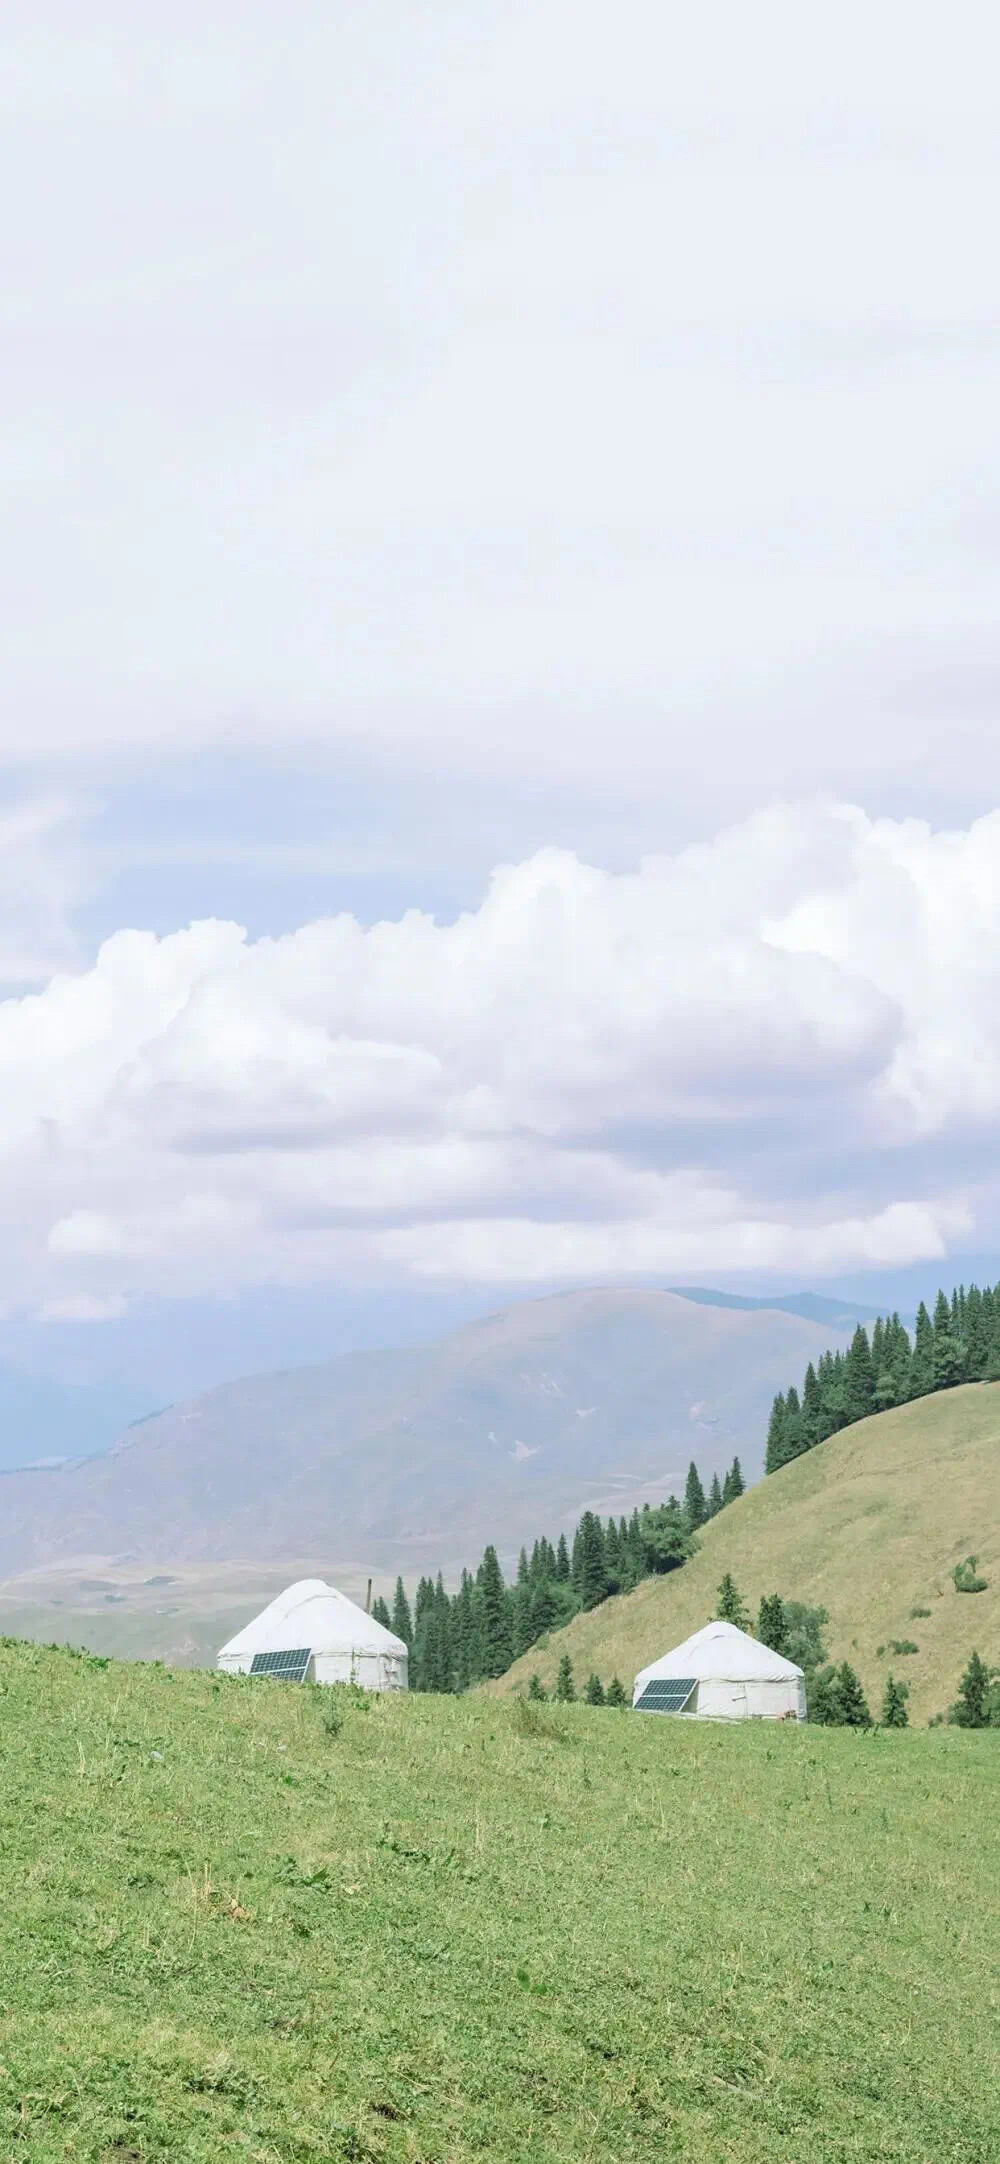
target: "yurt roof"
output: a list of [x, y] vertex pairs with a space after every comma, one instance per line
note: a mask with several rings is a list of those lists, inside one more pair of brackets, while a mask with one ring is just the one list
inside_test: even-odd
[[293, 1583], [220, 1649], [219, 1658], [309, 1646], [315, 1655], [369, 1652], [405, 1656], [407, 1645], [339, 1591], [317, 1578]]
[[656, 1661], [644, 1668], [636, 1678], [636, 1686], [659, 1678], [690, 1677], [698, 1681], [716, 1679], [731, 1681], [771, 1680], [802, 1676], [802, 1671], [795, 1664], [728, 1622], [715, 1619]]

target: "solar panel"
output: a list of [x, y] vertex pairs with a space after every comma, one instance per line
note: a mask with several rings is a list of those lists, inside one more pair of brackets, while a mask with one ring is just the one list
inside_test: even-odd
[[301, 1682], [305, 1680], [312, 1656], [311, 1647], [287, 1650], [259, 1652], [253, 1656], [250, 1671], [251, 1676], [266, 1676], [289, 1682]]
[[679, 1713], [684, 1709], [696, 1688], [696, 1678], [662, 1678], [651, 1681], [645, 1688], [634, 1709], [658, 1713]]

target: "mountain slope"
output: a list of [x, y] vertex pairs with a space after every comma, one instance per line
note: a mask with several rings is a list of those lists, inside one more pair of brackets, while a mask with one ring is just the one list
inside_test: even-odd
[[60, 1473], [8, 1475], [1, 1488], [0, 1565], [8, 1574], [71, 1557], [155, 1563], [282, 1562], [322, 1557], [328, 1568], [354, 1562], [381, 1574], [460, 1566], [492, 1539], [508, 1552], [540, 1530], [560, 1531], [586, 1506], [620, 1510], [680, 1487], [692, 1454], [706, 1476], [741, 1452], [749, 1475], [759, 1468], [772, 1395], [829, 1343], [829, 1329], [786, 1314], [708, 1308], [663, 1291], [606, 1290], [564, 1295], [521, 1304], [462, 1329], [433, 1346], [392, 1353], [360, 1353], [327, 1365], [236, 1382], [141, 1422], [102, 1459]]
[[[911, 1685], [910, 1717], [923, 1720], [951, 1703], [961, 1670], [975, 1645], [986, 1658], [1000, 1659], [1000, 1385], [977, 1384], [917, 1401], [848, 1428], [756, 1487], [703, 1530], [699, 1554], [681, 1570], [577, 1618], [543, 1650], [527, 1654], [495, 1689], [522, 1690], [533, 1668], [551, 1685], [561, 1652], [569, 1652], [580, 1683], [594, 1670], [606, 1681], [616, 1671], [629, 1686], [640, 1667], [689, 1635], [713, 1614], [722, 1572], [730, 1570], [754, 1615], [761, 1595], [774, 1592], [827, 1607], [829, 1652], [857, 1667], [876, 1714], [889, 1667]], [[952, 1566], [974, 1550], [989, 1588], [974, 1597], [954, 1592]], [[887, 1650], [892, 1639], [916, 1641], [918, 1654], [897, 1656]], [[915, 1606], [930, 1609], [928, 1616], [912, 1616]]]

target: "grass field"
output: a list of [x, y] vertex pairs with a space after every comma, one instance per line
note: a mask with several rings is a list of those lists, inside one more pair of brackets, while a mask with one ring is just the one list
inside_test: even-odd
[[[629, 1688], [639, 1668], [688, 1636], [714, 1615], [719, 1579], [729, 1569], [756, 1617], [760, 1596], [774, 1592], [827, 1607], [829, 1651], [858, 1669], [877, 1717], [889, 1668], [911, 1686], [910, 1718], [922, 1722], [948, 1707], [973, 1646], [991, 1661], [1000, 1657], [1000, 1385], [972, 1385], [915, 1402], [847, 1429], [755, 1487], [702, 1530], [699, 1553], [683, 1569], [603, 1604], [525, 1656], [493, 1689], [522, 1692], [533, 1669], [551, 1686], [562, 1651], [569, 1651], [579, 1685], [595, 1670], [606, 1683], [616, 1671]], [[988, 1589], [974, 1596], [955, 1594], [952, 1567], [970, 1552], [977, 1552]], [[916, 1653], [894, 1655], [892, 1640], [915, 1644]]]
[[[674, 2157], [706, 2164], [993, 2164], [1000, 2153], [998, 2009], [1000, 1738], [945, 1730], [871, 1735], [759, 1725], [731, 1731], [619, 1713], [476, 1700], [399, 1699], [342, 1707], [342, 1694], [94, 1662], [35, 1647], [0, 1647], [4, 1926], [0, 1943], [0, 2158], [139, 2164], [234, 2157], [270, 2164], [386, 2159], [408, 2164], [620, 2164]], [[325, 1726], [331, 1703], [344, 1713], [338, 1735]]]

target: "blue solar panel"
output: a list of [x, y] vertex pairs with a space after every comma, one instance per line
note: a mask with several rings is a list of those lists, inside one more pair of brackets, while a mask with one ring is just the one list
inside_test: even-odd
[[635, 1709], [655, 1713], [679, 1713], [684, 1709], [695, 1690], [697, 1679], [683, 1678], [664, 1678], [653, 1680], [646, 1686], [636, 1704]]
[[278, 1651], [262, 1652], [253, 1655], [250, 1672], [251, 1676], [268, 1676], [278, 1680], [297, 1682], [305, 1680], [312, 1656], [311, 1647]]

